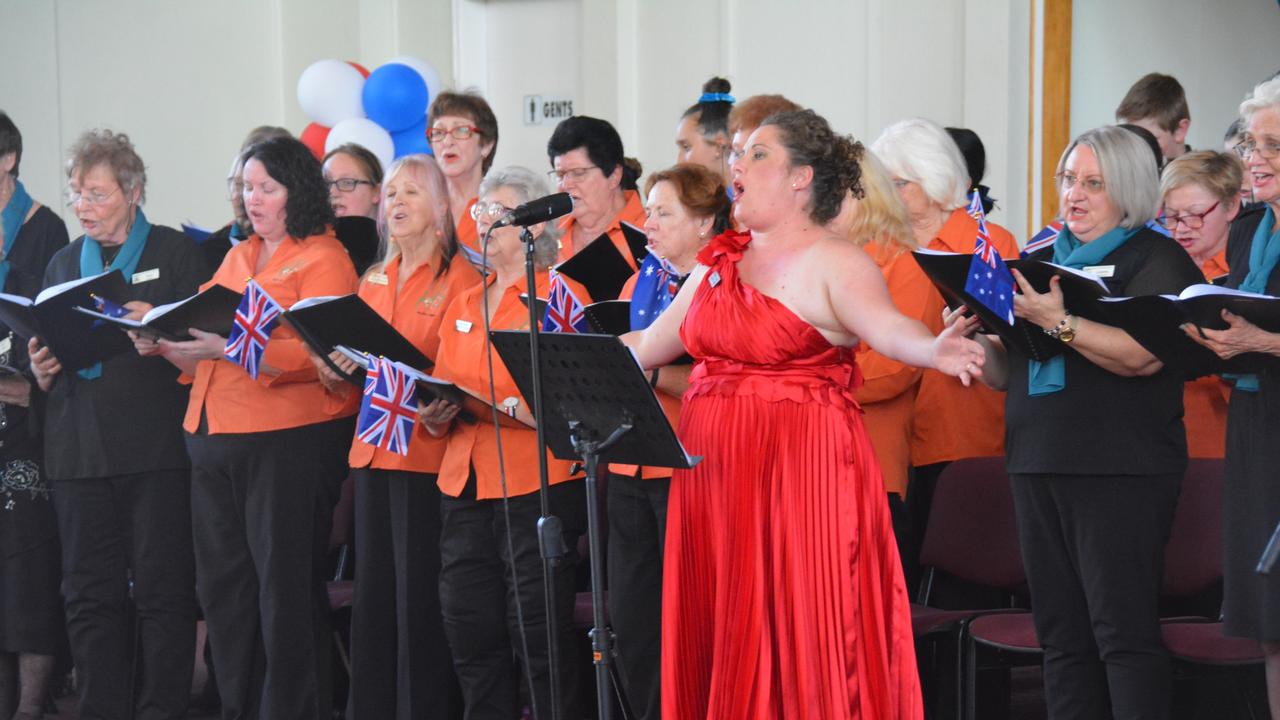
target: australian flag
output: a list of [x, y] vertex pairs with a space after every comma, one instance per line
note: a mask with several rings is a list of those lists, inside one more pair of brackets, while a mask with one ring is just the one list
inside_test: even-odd
[[579, 333], [589, 333], [591, 329], [582, 305], [562, 277], [554, 274], [551, 281], [550, 293], [543, 322], [543, 331], [548, 332]]
[[256, 281], [251, 279], [248, 283], [234, 317], [233, 324], [223, 353], [228, 359], [242, 367], [252, 378], [257, 379], [262, 358], [270, 335], [277, 323], [282, 309]]
[[673, 266], [652, 253], [646, 257], [641, 265], [630, 304], [630, 321], [632, 330], [644, 330], [670, 305], [680, 288], [680, 278]]
[[965, 292], [978, 301], [1010, 325], [1014, 323], [1013, 307], [1014, 281], [1008, 268], [993, 243], [987, 228], [979, 194], [974, 191], [967, 212], [977, 220], [978, 228], [974, 252], [965, 286]]
[[379, 357], [371, 360], [366, 375], [363, 398], [357, 422], [357, 440], [402, 455], [408, 455], [408, 445], [413, 433], [416, 420], [417, 402], [414, 382], [407, 372], [394, 361]]

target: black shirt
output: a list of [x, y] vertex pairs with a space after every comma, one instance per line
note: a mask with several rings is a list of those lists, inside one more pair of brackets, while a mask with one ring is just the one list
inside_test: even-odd
[[[46, 206], [40, 206], [22, 226], [8, 249], [7, 256], [10, 265], [3, 289], [5, 293], [34, 299], [43, 286], [43, 277], [50, 258], [68, 245], [69, 239], [63, 220]], [[39, 461], [38, 428], [29, 427], [26, 421], [29, 409], [20, 406], [0, 403], [0, 457], [6, 460], [21, 457]], [[26, 372], [29, 364], [26, 343], [0, 322], [0, 363]], [[39, 394], [32, 381], [33, 395]]]
[[[161, 356], [143, 358], [130, 350], [103, 362], [102, 377], [86, 381], [73, 371], [63, 371], [57, 376], [44, 401], [44, 418], [46, 471], [51, 479], [95, 478], [188, 467], [181, 425], [188, 399], [188, 388], [177, 382], [179, 371]], [[156, 305], [177, 301], [193, 294], [210, 273], [198, 248], [185, 234], [171, 228], [153, 225], [135, 272], [159, 269], [158, 277], [131, 286], [132, 299]], [[79, 261], [82, 243], [91, 241], [81, 237], [53, 257], [44, 278], [44, 287], [80, 277]]]
[[[1065, 353], [1065, 389], [1033, 398], [1028, 391], [1028, 359], [1017, 353], [1009, 353], [1010, 370], [1005, 419], [1007, 464], [1009, 473], [1136, 475], [1180, 473], [1185, 469], [1187, 456], [1182, 405], [1184, 382], [1183, 374], [1167, 368], [1147, 377], [1122, 377], [1097, 366], [1069, 347]], [[1113, 276], [1103, 279], [1112, 295], [1125, 296], [1177, 293], [1189, 285], [1205, 281], [1195, 263], [1175, 241], [1145, 227], [1097, 264], [1114, 266]], [[1028, 256], [1032, 259], [1051, 261], [1053, 249], [1048, 246]]]

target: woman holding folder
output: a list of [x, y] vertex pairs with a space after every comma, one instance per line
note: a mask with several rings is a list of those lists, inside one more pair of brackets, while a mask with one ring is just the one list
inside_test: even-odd
[[[1243, 174], [1240, 161], [1231, 154], [1211, 151], [1184, 153], [1171, 161], [1162, 171], [1161, 188], [1163, 211], [1159, 220], [1199, 267], [1207, 281], [1224, 281], [1228, 273], [1226, 250], [1229, 229], [1240, 210], [1239, 188]], [[1184, 416], [1189, 458], [1223, 458], [1225, 451], [1225, 433], [1230, 384], [1218, 375], [1207, 375], [1185, 383]]]
[[[134, 339], [141, 354], [161, 354], [193, 380], [184, 426], [192, 463], [191, 503], [197, 565], [197, 588], [208, 626], [224, 717], [327, 718], [331, 711], [329, 605], [324, 585], [331, 516], [339, 485], [347, 473], [353, 409], [335, 400], [322, 384], [302, 340], [288, 327], [280, 324], [271, 331], [255, 377], [225, 357], [226, 338], [192, 328], [193, 341], [177, 342]], [[252, 146], [244, 152], [243, 198], [255, 234], [231, 249], [206, 287], [217, 284], [242, 292], [251, 278], [282, 308], [308, 297], [350, 294], [357, 284], [349, 255], [328, 227], [333, 217], [320, 164], [303, 144], [293, 138], [276, 138]]]
[[[354, 475], [355, 585], [351, 625], [351, 677], [348, 718], [408, 719], [428, 716], [445, 720], [462, 717], [461, 697], [441, 619], [439, 592], [440, 491], [435, 487], [447, 441], [418, 428], [403, 455], [354, 439], [348, 459]], [[451, 300], [480, 281], [480, 275], [459, 252], [444, 177], [434, 159], [426, 155], [409, 155], [392, 164], [383, 182], [380, 201], [383, 257], [362, 277], [357, 294], [428, 358], [436, 358], [440, 323]], [[321, 379], [329, 388], [359, 395], [337, 375], [321, 364]], [[354, 370], [354, 364], [347, 360], [345, 370]]]
[[[499, 429], [485, 416], [470, 424], [456, 419], [458, 408], [438, 401], [421, 409], [418, 417], [432, 434], [448, 437], [437, 483], [441, 492], [440, 590], [445, 629], [465, 701], [466, 717], [506, 720], [518, 716], [521, 685], [533, 700], [537, 717], [550, 717], [550, 662], [546, 630], [548, 613], [556, 614], [559, 633], [562, 716], [576, 717], [577, 684], [573, 672], [574, 644], [582, 639], [571, 623], [574, 603], [574, 547], [585, 526], [584, 483], [570, 480], [569, 463], [547, 456], [551, 512], [562, 519], [569, 553], [555, 568], [556, 608], [546, 608], [537, 526], [540, 513], [538, 448], [531, 412], [501, 358], [488, 346], [486, 330], [529, 330], [529, 312], [520, 295], [544, 296], [548, 290], [547, 268], [555, 261], [557, 232], [550, 224], [531, 226], [535, 238], [536, 288], [528, 294], [520, 229], [511, 226], [492, 231], [485, 256], [491, 270], [482, 284], [467, 289], [451, 303], [442, 320], [434, 374], [497, 406], [499, 411], [527, 422], [531, 427]], [[545, 182], [529, 169], [514, 167], [489, 172], [480, 188], [478, 226], [481, 238], [505, 212], [548, 193]], [[519, 655], [523, 674], [518, 676], [512, 653]]]
[[[1157, 603], [1163, 569], [1163, 556], [1187, 456], [1182, 419], [1183, 380], [1123, 330], [1075, 316], [1055, 276], [1041, 293], [1015, 271], [1019, 291], [1013, 312], [1058, 341], [1062, 354], [1037, 362], [989, 341], [983, 380], [1006, 391], [1006, 453], [1037, 635], [1044, 650], [1044, 683], [1050, 717], [1168, 717], [1171, 678], [1168, 658], [1162, 643]], [[1145, 225], [1154, 217], [1159, 203], [1156, 171], [1147, 145], [1135, 135], [1117, 127], [1101, 127], [1078, 136], [1062, 155], [1056, 170], [1064, 228], [1053, 244], [1028, 256], [1096, 274], [1116, 296], [1174, 293], [1202, 280], [1199, 270], [1182, 249]]]
[[[41, 391], [32, 401], [36, 412], [44, 415], [45, 469], [51, 482], [61, 541], [66, 622], [79, 679], [80, 713], [86, 717], [130, 717], [136, 708], [180, 718], [187, 708], [194, 657], [196, 609], [193, 571], [189, 463], [179, 427], [188, 392], [176, 382], [178, 372], [160, 359], [122, 353], [80, 370], [65, 369], [38, 337], [28, 343], [33, 373]], [[129, 297], [107, 299], [136, 311], [191, 296], [208, 274], [199, 250], [187, 237], [174, 229], [150, 224], [142, 210], [146, 184], [145, 167], [126, 134], [93, 129], [80, 136], [71, 148], [67, 171], [70, 205], [85, 234], [54, 255], [44, 273], [44, 287], [117, 269], [129, 284]], [[147, 670], [130, 697], [133, 662], [129, 652], [135, 636], [139, 641], [133, 652]], [[130, 628], [130, 617], [135, 611], [138, 627]]]
[[[1272, 716], [1280, 717], [1280, 581], [1280, 573], [1265, 575], [1254, 572], [1260, 556], [1280, 520], [1280, 493], [1276, 481], [1276, 469], [1280, 464], [1280, 452], [1275, 439], [1280, 430], [1280, 390], [1274, 370], [1263, 370], [1257, 373], [1231, 376], [1234, 386], [1228, 408], [1224, 500], [1224, 633], [1230, 636], [1259, 640], [1264, 650], [1269, 701]], [[1259, 84], [1239, 108], [1245, 128], [1244, 140], [1236, 147], [1252, 179], [1255, 199], [1264, 204], [1263, 212], [1246, 212], [1232, 225], [1228, 242], [1229, 287], [1280, 296], [1280, 273], [1274, 272], [1280, 255], [1280, 135], [1280, 78]], [[1227, 359], [1248, 351], [1280, 356], [1280, 334], [1265, 332], [1245, 319], [1223, 311], [1230, 328], [1219, 331], [1203, 329], [1204, 339], [1194, 329], [1187, 334]]]

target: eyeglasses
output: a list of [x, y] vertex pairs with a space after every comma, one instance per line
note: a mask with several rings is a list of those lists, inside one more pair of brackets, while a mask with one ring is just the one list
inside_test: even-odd
[[1105, 191], [1105, 184], [1103, 180], [1097, 177], [1081, 178], [1071, 174], [1065, 173], [1060, 173], [1055, 177], [1063, 189], [1073, 189], [1079, 182], [1086, 194], [1094, 195], [1099, 194]]
[[1248, 159], [1255, 151], [1264, 159], [1273, 159], [1280, 154], [1280, 144], [1272, 142], [1264, 143], [1260, 145], [1251, 139], [1238, 144], [1232, 149], [1243, 159]]
[[372, 186], [375, 184], [371, 181], [351, 178], [341, 178], [336, 180], [327, 181], [326, 185], [330, 188], [336, 187], [340, 191], [346, 193], [352, 192], [361, 184]]
[[108, 193], [104, 194], [96, 192], [85, 193], [73, 192], [68, 192], [67, 197], [67, 206], [73, 206], [82, 203], [93, 206], [102, 206], [117, 192], [122, 188], [117, 188]]
[[1158, 219], [1161, 225], [1169, 231], [1175, 230], [1180, 221], [1183, 224], [1190, 230], [1198, 230], [1203, 227], [1205, 217], [1216, 209], [1220, 205], [1220, 201], [1215, 203], [1202, 213], [1185, 213], [1181, 215], [1166, 215]]
[[474, 134], [484, 134], [479, 127], [464, 125], [449, 129], [432, 127], [427, 130], [427, 137], [430, 142], [438, 142], [444, 140], [446, 136], [450, 135], [457, 140], [465, 140], [470, 138]]
[[556, 183], [561, 184], [567, 179], [577, 182], [582, 181], [592, 169], [598, 169], [598, 166], [591, 165], [579, 168], [575, 168], [563, 170], [552, 170], [548, 172], [548, 177]]
[[497, 202], [493, 202], [487, 203], [478, 201], [470, 208], [470, 215], [473, 220], [477, 222], [486, 221], [490, 223], [495, 222], [513, 210]]

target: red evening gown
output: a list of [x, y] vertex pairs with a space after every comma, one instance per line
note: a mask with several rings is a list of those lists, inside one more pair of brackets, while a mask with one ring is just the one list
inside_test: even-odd
[[677, 471], [671, 485], [665, 556], [662, 651], [662, 700], [664, 720], [839, 719], [887, 720], [923, 718], [907, 596], [879, 471], [853, 392], [862, 380], [850, 349], [834, 347], [816, 330], [777, 301], [740, 282], [736, 266], [750, 235], [727, 233], [714, 239], [698, 258], [711, 268], [695, 295], [680, 333], [687, 349], [698, 360], [681, 414], [679, 434], [689, 452], [706, 458], [691, 471]]

